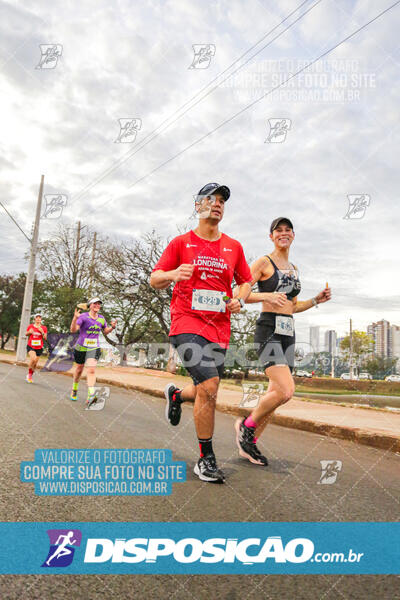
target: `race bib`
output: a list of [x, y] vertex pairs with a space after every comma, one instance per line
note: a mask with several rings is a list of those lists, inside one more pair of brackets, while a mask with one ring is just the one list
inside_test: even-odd
[[276, 318], [275, 329], [275, 333], [280, 335], [293, 336], [294, 334], [294, 322], [292, 316], [287, 316], [277, 315]]
[[193, 289], [192, 298], [192, 310], [208, 311], [217, 312], [225, 312], [226, 309], [226, 305], [222, 297], [226, 294], [222, 291], [208, 290], [197, 289]]
[[41, 346], [41, 340], [32, 339], [31, 344], [32, 348], [33, 347]]
[[84, 343], [84, 347], [91, 348], [96, 348], [97, 346], [97, 339], [87, 338], [85, 338]]

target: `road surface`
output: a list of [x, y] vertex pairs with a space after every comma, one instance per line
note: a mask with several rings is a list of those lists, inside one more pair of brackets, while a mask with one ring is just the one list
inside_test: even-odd
[[[71, 378], [51, 373], [37, 373], [31, 386], [24, 381], [26, 369], [0, 363], [1, 409], [0, 513], [2, 521], [356, 521], [393, 521], [399, 519], [400, 477], [400, 457], [392, 453], [306, 432], [271, 425], [260, 447], [270, 459], [270, 465], [266, 470], [239, 459], [234, 443], [233, 416], [220, 413], [216, 415], [215, 452], [228, 480], [224, 486], [201, 483], [191, 470], [198, 456], [191, 406], [184, 406], [180, 427], [172, 428], [164, 421], [164, 402], [160, 399], [113, 386], [105, 410], [96, 412], [83, 411], [87, 385], [82, 383], [78, 403], [68, 401]], [[132, 598], [201, 600], [219, 598], [228, 600], [293, 599], [400, 599], [398, 576], [274, 575], [243, 576], [109, 575], [98, 576], [48, 575], [16, 576], [0, 576], [0, 599], [86, 598], [91, 599]], [[33, 484], [20, 483], [19, 467], [22, 460], [32, 460], [36, 448], [171, 448], [174, 459], [187, 461], [187, 482], [175, 484], [171, 497], [35, 497]], [[342, 461], [342, 469], [333, 485], [318, 484], [321, 474], [320, 460]]]

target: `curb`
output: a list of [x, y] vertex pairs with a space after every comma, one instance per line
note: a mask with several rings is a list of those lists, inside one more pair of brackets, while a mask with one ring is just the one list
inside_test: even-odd
[[[282, 415], [274, 415], [271, 420], [271, 423], [288, 428], [306, 431], [334, 438], [342, 439], [363, 445], [393, 452], [400, 453], [400, 437], [382, 433], [372, 433], [367, 430], [352, 428], [313, 421]], [[129, 384], [102, 377], [97, 377], [97, 382], [104, 384], [127, 389], [135, 391], [160, 398], [164, 398], [164, 391], [133, 384]], [[216, 406], [217, 410], [221, 412], [238, 416], [247, 416], [251, 413], [250, 409], [238, 407], [217, 402]], [[26, 362], [16, 361], [7, 361], [0, 358], [0, 362], [19, 365], [26, 366]], [[57, 374], [72, 377], [72, 373], [66, 372], [57, 373]]]
[[[306, 431], [329, 437], [342, 439], [364, 445], [397, 453], [400, 453], [400, 438], [392, 435], [380, 433], [372, 433], [366, 430], [334, 425], [292, 417], [284, 415], [274, 415], [270, 422], [277, 425], [284, 427]], [[217, 403], [217, 409], [222, 412], [228, 413], [241, 416], [248, 416], [250, 413], [249, 409], [246, 409]]]
[[[273, 424], [288, 428], [306, 431], [333, 438], [337, 438], [372, 447], [393, 452], [400, 452], [400, 437], [397, 437], [381, 433], [372, 433], [368, 430], [358, 429], [342, 426], [333, 425], [282, 415], [274, 415], [271, 420]], [[137, 385], [118, 382], [105, 378], [97, 378], [98, 382], [143, 393], [164, 399], [164, 392], [160, 390], [148, 388]], [[217, 402], [216, 409], [221, 412], [238, 416], [246, 417], [251, 413], [250, 409], [238, 407]], [[70, 375], [68, 372], [64, 375]]]

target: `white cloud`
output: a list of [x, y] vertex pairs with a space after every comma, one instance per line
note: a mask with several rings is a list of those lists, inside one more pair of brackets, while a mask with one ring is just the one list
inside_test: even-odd
[[[399, 102], [398, 72], [400, 59], [397, 49], [398, 13], [395, 9], [334, 52], [328, 60], [354, 60], [356, 68], [345, 72], [349, 85], [353, 75], [361, 87], [359, 102], [295, 101], [295, 94], [304, 91], [324, 92], [321, 73], [311, 91], [305, 78], [300, 77], [254, 105], [249, 110], [133, 187], [135, 182], [271, 88], [271, 61], [282, 61], [281, 77], [296, 67], [296, 61], [285, 70], [286, 58], [295, 61], [314, 57], [383, 9], [375, 3], [323, 2], [242, 70], [250, 77], [235, 80], [235, 87], [222, 86], [90, 191], [84, 198], [73, 201], [72, 197], [135, 147], [114, 142], [118, 132], [118, 117], [141, 117], [142, 127], [137, 136], [138, 145], [160, 123], [235, 60], [300, 3], [291, 0], [264, 7], [262, 0], [202, 3], [178, 1], [133, 3], [123, 0], [114, 5], [96, 1], [59, 5], [42, 1], [6, 5], [2, 25], [4, 60], [0, 78], [2, 143], [1, 199], [28, 233], [31, 228], [41, 172], [46, 175], [46, 191], [68, 193], [70, 201], [62, 219], [69, 223], [78, 218], [122, 239], [155, 228], [165, 235], [176, 235], [177, 227], [188, 223], [192, 197], [205, 182], [217, 180], [230, 186], [232, 191], [223, 226], [227, 233], [241, 240], [248, 256], [254, 257], [272, 250], [266, 234], [272, 218], [285, 213], [293, 219], [297, 233], [292, 258], [300, 267], [305, 297], [315, 294], [328, 280], [338, 295], [331, 304], [298, 316], [299, 328], [315, 322], [344, 331], [348, 317], [356, 312], [361, 324], [387, 316], [395, 322], [400, 285], [396, 273], [399, 247], [397, 190], [400, 181], [395, 157], [399, 154], [398, 108]], [[3, 272], [16, 272], [25, 268], [26, 241], [2, 211], [0, 221], [0, 252]], [[44, 71], [34, 70], [40, 56], [39, 44], [49, 42], [63, 44], [63, 54], [56, 69]], [[342, 220], [347, 208], [347, 193], [369, 193], [372, 203], [361, 221]], [[284, 144], [265, 144], [268, 118], [287, 117], [293, 122]], [[194, 43], [216, 43], [216, 54], [207, 70], [189, 69]], [[52, 234], [54, 222], [41, 222], [41, 239]], [[330, 79], [332, 62], [326, 62], [324, 73]], [[360, 73], [370, 77], [360, 84]], [[115, 197], [103, 210], [98, 207]]]

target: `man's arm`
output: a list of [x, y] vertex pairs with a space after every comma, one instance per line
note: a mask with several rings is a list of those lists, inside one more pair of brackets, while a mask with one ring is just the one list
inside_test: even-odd
[[189, 280], [192, 276], [194, 268], [194, 264], [181, 264], [178, 268], [168, 271], [164, 271], [160, 269], [155, 271], [151, 275], [150, 280], [150, 284], [152, 288], [159, 289], [166, 289], [172, 282], [176, 283], [180, 281]]
[[38, 328], [44, 340], [47, 340], [47, 333], [40, 324], [38, 327], [37, 325], [37, 330]]
[[234, 299], [228, 302], [227, 307], [228, 312], [237, 313], [242, 309], [242, 305], [239, 300], [241, 300], [245, 302], [251, 292], [251, 287], [250, 283], [245, 282], [239, 286], [236, 286], [234, 292]]

